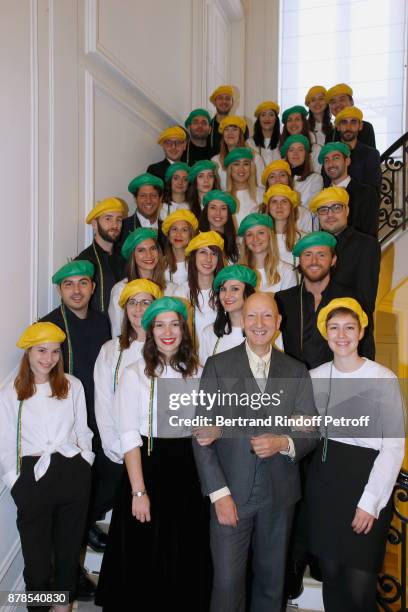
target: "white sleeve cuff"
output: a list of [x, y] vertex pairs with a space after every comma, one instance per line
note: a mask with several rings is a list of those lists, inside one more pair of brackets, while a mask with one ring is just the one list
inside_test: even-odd
[[280, 454], [288, 456], [290, 459], [294, 460], [296, 455], [296, 453], [294, 443], [292, 438], [288, 436], [287, 435], [288, 443], [288, 450], [284, 451], [280, 451]]
[[210, 499], [211, 503], [214, 503], [223, 497], [228, 496], [226, 495], [231, 495], [230, 491], [228, 487], [224, 487], [222, 488], [217, 490], [209, 494]]
[[357, 505], [359, 508], [378, 518], [380, 510], [378, 508], [378, 502], [376, 498], [369, 492], [365, 491], [361, 497]]
[[124, 433], [120, 435], [121, 449], [123, 455], [134, 448], [139, 447], [143, 445], [142, 439], [138, 431], [134, 430], [130, 431]]
[[14, 469], [10, 471], [4, 474], [3, 473], [2, 479], [7, 487], [10, 489], [12, 488], [18, 478], [18, 476], [16, 472], [16, 469]]
[[85, 449], [81, 451], [81, 455], [92, 467], [95, 458], [95, 454], [91, 451], [87, 449]]

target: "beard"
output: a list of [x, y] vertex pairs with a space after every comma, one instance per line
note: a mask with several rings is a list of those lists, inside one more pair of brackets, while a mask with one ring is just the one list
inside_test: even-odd
[[307, 268], [305, 269], [301, 269], [301, 271], [304, 277], [311, 282], [319, 282], [326, 278], [330, 273], [330, 268], [329, 270], [322, 268], [318, 274], [313, 275], [309, 275], [308, 269]]
[[345, 132], [341, 134], [341, 140], [345, 142], [352, 142], [352, 141], [357, 139], [357, 134], [351, 131], [345, 131]]
[[111, 234], [107, 232], [101, 227], [98, 219], [96, 220], [97, 224], [98, 233], [101, 238], [107, 242], [112, 243], [114, 243], [118, 241], [120, 234], [118, 231], [116, 236], [112, 236]]

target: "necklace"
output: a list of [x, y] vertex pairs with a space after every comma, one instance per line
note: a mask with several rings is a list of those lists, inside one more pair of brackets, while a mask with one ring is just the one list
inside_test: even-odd
[[324, 427], [324, 437], [322, 455], [322, 462], [325, 462], [327, 457], [328, 441], [328, 429], [326, 423], [326, 418], [328, 414], [328, 409], [330, 400], [332, 381], [332, 376], [333, 360], [330, 365], [330, 370], [329, 385], [327, 401], [326, 403], [324, 416], [325, 420]]
[[122, 360], [123, 353], [123, 349], [121, 349], [119, 355], [115, 369], [114, 378], [114, 391], [115, 393], [118, 384], [119, 374], [120, 365]]
[[22, 421], [22, 410], [24, 401], [22, 399], [19, 403], [17, 422], [17, 429], [16, 452], [16, 474], [19, 475], [21, 468], [21, 460], [22, 462], [21, 453], [21, 443]]
[[149, 457], [153, 449], [153, 402], [154, 396], [155, 380], [155, 376], [151, 377], [149, 397], [148, 423], [148, 455]]
[[73, 364], [74, 366], [72, 343], [66, 313], [65, 306], [62, 302], [60, 308], [63, 319], [67, 338], [68, 354], [68, 373], [72, 375], [73, 373]]
[[97, 261], [99, 273], [100, 283], [100, 304], [101, 312], [105, 312], [104, 301], [104, 279], [102, 267], [97, 249], [96, 250], [95, 239], [92, 244], [94, 253]]

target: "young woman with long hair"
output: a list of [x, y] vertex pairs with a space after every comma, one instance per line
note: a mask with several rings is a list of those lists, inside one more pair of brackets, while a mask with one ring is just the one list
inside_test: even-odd
[[165, 249], [165, 255], [166, 269], [165, 273], [166, 285], [166, 294], [169, 295], [174, 291], [176, 287], [187, 280], [187, 266], [186, 262], [185, 249], [198, 230], [198, 221], [194, 214], [188, 210], [177, 210], [166, 218], [162, 226], [162, 232], [168, 239]]
[[216, 170], [217, 166], [212, 160], [200, 160], [191, 167], [188, 176], [189, 186], [187, 192], [187, 201], [189, 205], [189, 208], [198, 220], [203, 207], [202, 202], [204, 195], [210, 190], [219, 188], [219, 179]]
[[159, 215], [161, 220], [165, 220], [167, 216], [179, 209], [189, 209], [189, 206], [186, 195], [188, 187], [188, 175], [190, 168], [185, 162], [175, 162], [167, 168], [165, 175], [165, 179], [162, 202], [162, 206]]
[[[323, 180], [321, 175], [313, 171], [310, 153], [310, 147], [309, 140], [302, 135], [295, 135], [288, 138], [281, 150], [282, 156], [290, 165], [293, 178], [293, 188], [300, 194], [301, 204], [304, 208], [308, 209], [311, 198], [317, 193], [323, 189]], [[312, 217], [313, 223], [312, 228], [307, 231], [318, 228], [317, 219]]]
[[274, 160], [280, 158], [279, 144], [280, 134], [280, 122], [279, 117], [280, 107], [275, 101], [264, 101], [257, 106], [254, 113], [256, 119], [254, 126], [253, 137], [248, 139], [245, 143], [249, 146], [262, 157], [264, 168]]
[[[323, 579], [323, 595], [324, 607], [327, 612], [351, 611], [358, 612], [373, 612], [377, 611], [376, 598], [377, 576], [382, 569], [388, 533], [392, 516], [392, 493], [404, 456], [404, 409], [397, 377], [385, 367], [358, 354], [358, 346], [368, 322], [366, 314], [356, 299], [345, 297], [331, 300], [318, 314], [317, 326], [333, 353], [333, 360], [310, 371], [318, 413], [322, 418], [331, 417], [333, 423], [322, 427], [321, 439], [311, 459], [306, 478], [304, 503], [308, 547], [311, 553], [317, 556]], [[361, 418], [365, 419], [366, 426], [356, 425]], [[345, 418], [347, 423], [339, 426], [334, 424]]]
[[120, 334], [123, 315], [123, 311], [119, 306], [118, 299], [126, 283], [139, 278], [144, 278], [152, 281], [158, 285], [163, 292], [166, 286], [164, 274], [165, 268], [165, 262], [158, 241], [157, 233], [154, 229], [140, 227], [129, 234], [122, 246], [121, 252], [123, 257], [127, 262], [126, 272], [126, 278], [114, 285], [112, 289], [108, 312], [111, 324], [112, 336], [116, 336]]
[[235, 217], [238, 225], [244, 217], [258, 209], [258, 205], [262, 200], [262, 194], [257, 185], [256, 168], [254, 161], [254, 152], [248, 147], [239, 147], [230, 152], [224, 160], [224, 164], [227, 169], [227, 190], [238, 202], [239, 206]]
[[174, 295], [185, 299], [191, 304], [192, 314], [193, 342], [197, 349], [202, 330], [216, 319], [215, 296], [212, 286], [214, 278], [219, 271], [224, 267], [224, 240], [218, 232], [209, 231], [200, 233], [191, 240], [185, 251], [188, 258], [188, 280], [175, 290]]
[[[207, 611], [209, 603], [209, 569], [210, 565], [207, 500], [202, 497], [191, 446], [191, 429], [172, 424], [171, 418], [176, 414], [169, 409], [169, 399], [176, 389], [185, 391], [188, 380], [199, 375], [198, 362], [193, 350], [191, 337], [187, 323], [187, 309], [181, 299], [165, 297], [153, 302], [143, 314], [142, 324], [146, 337], [141, 359], [124, 370], [115, 397], [115, 411], [118, 416], [119, 431], [126, 471], [113, 513], [99, 580], [96, 603], [103, 606], [105, 612], [128, 609], [130, 600], [135, 597], [135, 579], [139, 587], [137, 593], [138, 606], [145, 609], [159, 610], [165, 593], [167, 607], [185, 612], [193, 610]], [[179, 417], [186, 415], [180, 411]]]
[[[289, 136], [298, 135], [302, 134], [306, 138], [309, 140], [309, 125], [307, 119], [307, 109], [300, 105], [296, 105], [285, 110], [282, 115], [282, 120], [283, 126], [280, 138], [279, 145], [280, 150]], [[281, 151], [281, 156], [283, 156]], [[311, 145], [310, 140], [309, 143]]]
[[103, 345], [95, 363], [94, 372], [95, 394], [95, 414], [104, 453], [113, 463], [123, 463], [123, 455], [120, 448], [120, 438], [116, 420], [113, 411], [114, 396], [121, 376], [126, 367], [140, 358], [145, 339], [145, 332], [141, 324], [142, 315], [154, 300], [162, 297], [162, 291], [158, 285], [148, 279], [136, 279], [126, 283], [119, 297], [118, 304], [123, 311], [123, 317], [120, 335], [110, 340]]
[[3, 481], [9, 488], [17, 509], [17, 522], [24, 561], [24, 578], [27, 591], [53, 591], [69, 592], [66, 602], [56, 598], [41, 607], [28, 606], [28, 610], [49, 610], [52, 603], [54, 612], [70, 612], [76, 595], [79, 554], [85, 529], [91, 482], [91, 468], [94, 458], [91, 442], [93, 435], [88, 426], [84, 391], [81, 382], [73, 376], [64, 373], [61, 346], [66, 337], [65, 333], [53, 323], [41, 322], [29, 326], [20, 337], [17, 346], [25, 351], [16, 378], [0, 389], [0, 467]]
[[326, 142], [330, 142], [333, 137], [333, 126], [331, 120], [331, 115], [329, 106], [326, 100], [327, 90], [322, 85], [315, 85], [309, 89], [305, 97], [305, 105], [309, 108], [308, 121], [310, 130], [308, 135], [312, 145], [312, 156], [314, 171], [321, 172], [321, 165], [318, 161], [318, 157], [321, 149]]
[[255, 292], [257, 281], [256, 273], [247, 266], [236, 264], [227, 267], [221, 270], [214, 279], [213, 288], [215, 292], [217, 315], [214, 323], [205, 327], [201, 336], [199, 353], [201, 366], [204, 365], [208, 357], [238, 345], [245, 339], [242, 330], [242, 315], [245, 299]]
[[261, 291], [275, 293], [280, 290], [289, 288], [297, 284], [297, 278], [292, 266], [280, 260], [276, 236], [272, 231], [273, 221], [269, 214], [253, 213], [246, 217], [241, 223], [238, 230], [238, 236], [243, 237], [243, 242], [240, 263], [249, 267], [257, 272], [258, 278], [257, 288]]
[[212, 190], [205, 195], [203, 201], [204, 208], [199, 219], [199, 230], [202, 232], [215, 231], [221, 234], [224, 240], [224, 253], [229, 263], [237, 263], [239, 255], [234, 217], [236, 211], [237, 205], [235, 198], [229, 193], [219, 190]]

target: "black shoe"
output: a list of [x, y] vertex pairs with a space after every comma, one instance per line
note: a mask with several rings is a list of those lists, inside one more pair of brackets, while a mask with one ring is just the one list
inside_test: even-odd
[[302, 563], [296, 560], [290, 566], [287, 571], [285, 582], [285, 595], [286, 599], [290, 600], [294, 600], [298, 598], [302, 593], [304, 589], [303, 584], [303, 579], [306, 566]]
[[89, 579], [86, 573], [82, 567], [79, 568], [77, 591], [76, 599], [79, 601], [92, 601], [95, 595], [96, 589], [95, 584]]
[[95, 524], [89, 529], [88, 536], [88, 544], [94, 551], [99, 552], [104, 552], [106, 547], [107, 539], [107, 535]]

